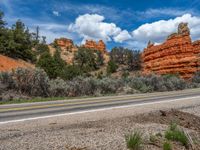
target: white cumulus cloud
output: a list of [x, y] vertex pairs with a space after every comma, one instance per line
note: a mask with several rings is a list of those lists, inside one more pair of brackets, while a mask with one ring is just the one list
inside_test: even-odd
[[52, 11], [53, 15], [58, 16], [60, 16], [60, 13], [57, 11], [53, 11], [53, 13]]
[[150, 40], [157, 43], [164, 42], [162, 41], [166, 39], [166, 37], [172, 33], [177, 31], [178, 24], [182, 22], [187, 22], [191, 32], [191, 36], [193, 40], [200, 39], [200, 17], [194, 16], [193, 16], [190, 14], [185, 14], [177, 18], [166, 20], [161, 20], [151, 23], [147, 23], [140, 26], [136, 29], [132, 31], [133, 40], [136, 41], [143, 42], [147, 43]]
[[127, 30], [122, 30], [124, 31], [121, 31], [118, 35], [114, 37], [114, 41], [117, 42], [122, 43], [124, 41], [131, 39], [131, 35], [129, 34]]
[[[83, 40], [90, 39], [97, 40], [101, 39], [105, 41], [110, 41], [114, 40], [116, 42], [122, 42], [130, 38], [132, 36], [125, 30], [120, 30], [122, 29], [118, 27], [115, 25], [117, 24], [104, 22], [105, 17], [97, 14], [86, 14], [82, 15], [77, 18], [76, 17], [75, 23], [70, 24], [68, 30], [69, 28], [69, 31], [78, 33], [81, 38], [82, 36]], [[126, 36], [128, 37], [125, 37]]]

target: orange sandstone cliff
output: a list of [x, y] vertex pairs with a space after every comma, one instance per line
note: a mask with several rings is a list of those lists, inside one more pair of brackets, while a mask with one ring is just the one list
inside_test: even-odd
[[103, 40], [98, 40], [100, 41], [96, 42], [92, 40], [86, 40], [85, 44], [81, 46], [83, 46], [83, 47], [95, 50], [99, 50], [103, 55], [105, 65], [106, 64], [109, 62], [110, 58], [108, 52], [107, 53], [105, 42], [104, 44]]
[[190, 35], [190, 31], [187, 25], [187, 23], [180, 23], [178, 27], [178, 32], [176, 33], [171, 34], [163, 44], [159, 45], [155, 45], [150, 42], [148, 44], [147, 48], [145, 48], [142, 54], [143, 65], [143, 74], [147, 74], [152, 72], [160, 74], [178, 74], [183, 78], [187, 79], [192, 77], [197, 70], [198, 72], [198, 67], [200, 63], [199, 55], [200, 49], [200, 40], [193, 42], [191, 40]]
[[106, 47], [105, 43], [101, 40], [100, 40], [96, 43], [95, 41], [91, 40], [86, 40], [85, 44], [83, 46], [90, 49], [93, 49], [101, 51], [102, 53], [106, 53]]
[[[61, 58], [67, 62], [68, 64], [72, 64], [74, 60], [74, 55], [76, 51], [77, 53], [78, 49], [77, 47], [76, 47], [71, 39], [63, 38], [59, 38], [61, 39], [55, 39], [55, 43], [61, 48]], [[49, 46], [50, 52], [53, 56], [56, 50], [55, 48], [50, 45]]]

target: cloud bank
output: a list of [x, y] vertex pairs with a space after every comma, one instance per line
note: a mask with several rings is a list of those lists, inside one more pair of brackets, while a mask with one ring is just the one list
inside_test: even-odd
[[113, 23], [108, 23], [103, 20], [105, 20], [104, 16], [96, 14], [83, 14], [85, 15], [80, 15], [80, 16], [76, 18], [75, 23], [70, 24], [68, 28], [69, 31], [78, 33], [81, 38], [82, 36], [83, 40], [89, 39], [98, 40], [100, 40], [101, 39], [105, 41], [113, 41], [121, 43], [131, 38], [131, 36], [128, 32], [127, 30], [123, 30], [119, 27], [115, 26], [117, 25]]
[[155, 22], [149, 23], [144, 24], [140, 26], [136, 29], [132, 31], [132, 39], [135, 41], [137, 41], [142, 43], [146, 43], [150, 40], [157, 43], [163, 42], [168, 35], [177, 31], [178, 24], [182, 22], [187, 22], [189, 26], [191, 32], [191, 36], [193, 40], [200, 39], [200, 17], [194, 16], [193, 16], [190, 14], [185, 14], [177, 18], [166, 20], [160, 20]]
[[87, 39], [99, 40], [100, 39], [104, 40], [105, 42], [109, 41], [113, 41], [117, 43], [121, 43], [125, 46], [129, 47], [130, 48], [143, 49], [149, 40], [150, 40], [156, 43], [160, 43], [164, 41], [168, 35], [177, 31], [178, 24], [182, 22], [187, 22], [191, 31], [191, 36], [193, 40], [200, 39], [200, 17], [196, 16], [192, 16], [191, 14], [185, 14], [181, 16], [172, 19], [166, 20], [159, 20], [151, 23], [147, 23], [140, 26], [131, 32], [126, 31], [128, 30], [123, 30], [114, 23], [111, 23], [105, 22], [105, 17], [101, 15], [95, 14], [84, 14], [76, 18], [74, 23], [70, 24], [68, 27], [68, 31], [77, 33], [79, 37], [81, 37], [84, 41]]

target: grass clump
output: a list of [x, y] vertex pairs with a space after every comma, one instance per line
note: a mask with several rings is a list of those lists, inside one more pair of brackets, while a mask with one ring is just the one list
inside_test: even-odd
[[150, 138], [149, 139], [151, 143], [155, 143], [157, 141], [157, 137], [155, 135], [151, 134], [150, 133]]
[[137, 131], [127, 136], [126, 137], [126, 144], [128, 149], [133, 150], [140, 150], [142, 146], [143, 142], [142, 135], [140, 132]]
[[171, 131], [175, 131], [177, 128], [177, 123], [173, 122], [170, 124], [170, 129]]
[[166, 141], [167, 142], [164, 142], [163, 146], [163, 150], [172, 150], [172, 146], [170, 142]]
[[187, 148], [189, 144], [189, 141], [187, 137], [183, 131], [177, 127], [177, 125], [173, 123], [174, 124], [171, 124], [169, 129], [165, 132], [165, 138], [169, 140], [180, 142], [181, 144]]

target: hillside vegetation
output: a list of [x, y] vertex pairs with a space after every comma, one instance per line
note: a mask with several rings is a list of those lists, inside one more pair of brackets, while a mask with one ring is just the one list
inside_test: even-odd
[[[141, 54], [139, 50], [134, 50], [121, 47], [114, 47], [109, 53], [88, 47], [82, 46], [76, 46], [76, 50], [73, 54], [73, 62], [69, 63], [62, 58], [63, 49], [57, 42], [51, 43], [51, 46], [47, 45], [44, 36], [41, 37], [39, 33], [39, 27], [36, 27], [36, 32], [30, 32], [28, 28], [19, 20], [10, 28], [6, 28], [6, 23], [3, 19], [3, 14], [1, 11], [0, 16], [0, 58], [1, 62], [0, 69], [1, 67], [0, 80], [0, 101], [7, 101], [15, 99], [28, 99], [36, 97], [64, 97], [87, 96], [95, 96], [111, 94], [128, 94], [162, 91], [182, 90], [188, 88], [194, 88], [199, 87], [200, 80], [200, 76], [198, 72], [191, 78], [187, 81], [179, 78], [179, 74], [156, 75], [156, 74], [143, 75], [141, 72], [142, 66]], [[109, 60], [106, 62], [103, 53], [109, 56]], [[54, 53], [51, 52], [50, 47], [54, 49]]]

